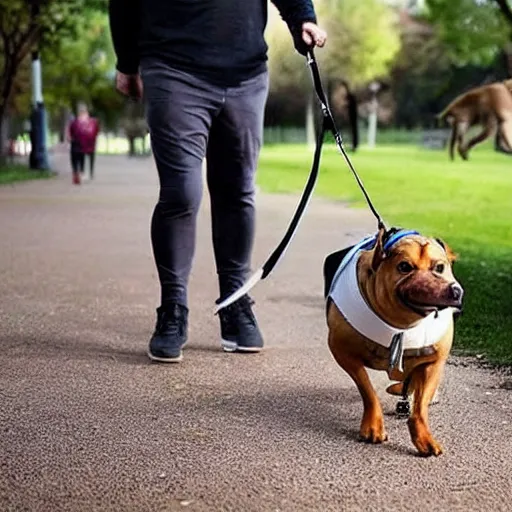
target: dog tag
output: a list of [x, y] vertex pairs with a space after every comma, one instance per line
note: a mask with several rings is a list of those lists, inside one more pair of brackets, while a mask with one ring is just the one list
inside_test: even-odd
[[397, 418], [408, 418], [410, 415], [410, 404], [409, 400], [401, 398], [397, 403], [396, 408], [396, 414]]

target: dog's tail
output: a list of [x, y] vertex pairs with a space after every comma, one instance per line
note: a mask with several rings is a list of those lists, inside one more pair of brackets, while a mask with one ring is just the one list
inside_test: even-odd
[[443, 122], [447, 122], [448, 124], [452, 125], [455, 119], [454, 109], [463, 98], [463, 95], [457, 97], [453, 100], [446, 106], [442, 112], [438, 113], [435, 117], [438, 123], [439, 124]]
[[451, 110], [453, 106], [453, 105], [450, 104], [441, 112], [435, 115], [435, 118], [438, 126], [440, 126], [446, 122], [450, 125], [452, 125], [455, 118], [455, 117]]

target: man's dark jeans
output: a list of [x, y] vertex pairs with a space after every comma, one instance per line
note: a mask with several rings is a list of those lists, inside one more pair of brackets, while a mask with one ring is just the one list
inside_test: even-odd
[[163, 307], [175, 302], [187, 306], [187, 285], [195, 249], [196, 219], [202, 195], [202, 164], [205, 156], [207, 165], [207, 181], [211, 202], [213, 244], [220, 289], [220, 298], [224, 298], [244, 282], [250, 269], [250, 262], [255, 228], [254, 185], [256, 168], [263, 135], [264, 108], [268, 92], [268, 74], [265, 72], [234, 87], [224, 87], [212, 84], [187, 73], [172, 68], [159, 60], [145, 59], [141, 65], [147, 119], [150, 131], [152, 147], [160, 179], [160, 196], [152, 217], [151, 234], [154, 255], [161, 285]]

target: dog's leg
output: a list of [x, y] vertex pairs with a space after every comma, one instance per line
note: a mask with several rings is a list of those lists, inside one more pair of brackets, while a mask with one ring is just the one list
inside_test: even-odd
[[459, 154], [464, 160], [468, 160], [467, 150], [464, 146], [463, 140], [464, 136], [469, 128], [469, 123], [465, 121], [456, 123], [457, 129], [457, 133], [456, 137], [457, 141], [457, 147]]
[[457, 140], [458, 132], [457, 128], [458, 124], [455, 120], [453, 120], [452, 129], [449, 148], [450, 159], [453, 161], [455, 157], [455, 145]]
[[422, 456], [439, 455], [443, 452], [441, 445], [433, 438], [428, 425], [428, 407], [432, 400], [439, 385], [445, 360], [443, 359], [433, 363], [422, 365], [414, 369], [412, 375], [410, 385], [415, 397], [414, 401], [412, 414], [408, 421], [409, 429], [412, 441]]
[[471, 148], [477, 144], [482, 142], [493, 134], [496, 128], [496, 124], [495, 120], [490, 119], [484, 127], [482, 131], [470, 140], [465, 146], [464, 152], [467, 156]]
[[335, 342], [329, 337], [329, 344], [334, 357], [338, 363], [349, 375], [355, 382], [363, 400], [364, 410], [363, 416], [360, 428], [360, 436], [362, 440], [371, 443], [381, 443], [387, 440], [387, 435], [385, 431], [383, 413], [379, 400], [368, 374], [362, 362], [358, 359], [338, 349]]
[[512, 119], [500, 122], [499, 127], [499, 132], [501, 136], [503, 142], [510, 152], [512, 149]]

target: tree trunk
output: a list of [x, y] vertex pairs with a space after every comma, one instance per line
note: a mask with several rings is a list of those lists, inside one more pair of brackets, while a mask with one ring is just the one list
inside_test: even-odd
[[4, 166], [7, 160], [8, 148], [8, 126], [5, 108], [2, 106], [0, 106], [0, 166]]
[[512, 77], [512, 42], [508, 42], [503, 50], [507, 72], [509, 77]]

